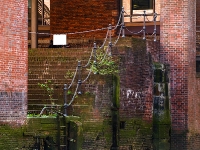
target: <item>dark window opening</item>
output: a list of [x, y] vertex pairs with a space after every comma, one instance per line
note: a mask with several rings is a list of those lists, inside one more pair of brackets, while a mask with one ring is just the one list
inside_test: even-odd
[[120, 121], [120, 129], [125, 129], [125, 121]]
[[132, 9], [135, 10], [142, 10], [149, 9], [153, 9], [153, 0], [132, 0]]
[[200, 73], [200, 56], [197, 56], [196, 61], [196, 72]]

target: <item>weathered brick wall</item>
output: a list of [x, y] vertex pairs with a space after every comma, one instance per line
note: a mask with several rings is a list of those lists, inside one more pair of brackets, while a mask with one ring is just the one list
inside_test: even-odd
[[200, 1], [197, 0], [196, 3], [196, 31], [197, 29], [196, 36], [196, 50], [199, 54], [200, 50]]
[[[59, 105], [58, 110], [62, 109], [61, 105], [63, 106], [64, 102], [63, 93], [64, 84], [70, 84], [74, 75], [76, 68], [78, 64], [78, 60], [81, 60], [81, 72], [80, 76], [82, 81], [86, 78], [89, 72], [85, 66], [89, 60], [92, 49], [93, 48], [86, 48], [78, 49], [74, 48], [66, 49], [29, 49], [29, 74], [28, 87], [29, 91], [28, 98], [28, 112], [32, 114], [35, 113], [40, 113], [43, 107], [47, 106], [54, 102], [54, 106]], [[94, 75], [93, 72], [86, 82], [81, 84], [81, 95], [77, 95], [71, 105], [67, 109], [67, 114], [70, 116], [80, 116], [84, 131], [84, 140], [82, 148], [85, 149], [91, 148], [94, 149], [110, 149], [111, 144], [112, 140], [111, 111], [112, 102], [111, 100], [112, 96], [112, 92], [111, 88], [112, 84], [112, 81], [110, 77], [105, 77], [98, 75]], [[38, 82], [43, 84], [48, 81], [52, 82], [48, 85], [54, 89], [53, 96], [53, 100], [49, 99], [47, 91], [39, 87]], [[68, 90], [70, 94], [67, 95], [67, 104], [71, 101], [76, 88], [77, 83], [79, 75], [79, 71], [78, 70], [75, 79], [70, 89]]]
[[[105, 76], [105, 77], [98, 75], [92, 75], [87, 82], [81, 85], [82, 95], [79, 95], [68, 109], [68, 115], [76, 115], [80, 116], [83, 124], [84, 138], [83, 149], [93, 148], [94, 149], [110, 149], [113, 142], [113, 134], [118, 134], [118, 142], [121, 149], [134, 148], [138, 149], [143, 148], [152, 148], [152, 113], [153, 99], [152, 94], [153, 90], [152, 61], [149, 51], [146, 50], [146, 42], [140, 39], [125, 38], [125, 39], [119, 41], [118, 46], [113, 48], [112, 54], [119, 57], [121, 70], [120, 77], [120, 109], [113, 107], [112, 78]], [[41, 105], [50, 100], [42, 101], [49, 98], [43, 95], [47, 95], [44, 91], [40, 89], [37, 83], [44, 83], [48, 80], [52, 80], [51, 81], [55, 90], [53, 95], [56, 104], [63, 104], [63, 83], [71, 83], [70, 73], [74, 72], [77, 65], [77, 59], [82, 60], [82, 65], [85, 64], [89, 57], [91, 49], [47, 49], [29, 50], [29, 108], [32, 109], [31, 105], [34, 104], [41, 104]], [[88, 72], [82, 67], [82, 80], [86, 77]], [[116, 121], [116, 133], [113, 130], [113, 121]], [[71, 99], [73, 95], [68, 95], [68, 103]], [[71, 92], [73, 93], [76, 87], [72, 86]], [[74, 85], [78, 82], [76, 77]], [[115, 120], [113, 117], [116, 112]], [[149, 45], [150, 50], [153, 47]], [[123, 46], [125, 43], [126, 47]], [[43, 106], [39, 109], [41, 110]]]
[[161, 9], [160, 34], [161, 62], [170, 65], [170, 78], [171, 114], [172, 122], [171, 149], [187, 149], [186, 134], [184, 134], [188, 131], [197, 130], [195, 126], [194, 121], [198, 121], [197, 116], [198, 113], [197, 108], [194, 108], [194, 104], [197, 107], [198, 100], [195, 96], [195, 40], [195, 12], [196, 2], [188, 0], [184, 1], [179, 0], [169, 1], [165, 0], [161, 2]]
[[149, 52], [147, 51], [146, 42], [139, 38], [132, 39], [126, 40], [121, 40], [120, 43], [126, 43], [126, 47], [118, 47], [112, 51], [119, 56], [120, 60], [120, 96], [119, 119], [119, 143], [120, 149], [152, 149], [153, 145], [152, 144], [152, 137], [153, 131], [152, 133], [153, 119], [152, 113], [153, 101], [153, 79], [152, 72], [153, 74], [152, 65], [152, 60]]
[[17, 1], [13, 0], [8, 1], [6, 0], [2, 0], [0, 6], [0, 49], [1, 53], [0, 54], [1, 59], [0, 60], [1, 64], [0, 71], [1, 69], [0, 77], [1, 81], [0, 82], [0, 106], [1, 104], [0, 113], [0, 122], [7, 122], [15, 124], [13, 125], [19, 124], [23, 124], [24, 120], [26, 116], [27, 94], [27, 81], [28, 77], [27, 72], [27, 60], [28, 56], [27, 47], [28, 46], [27, 39], [28, 26], [27, 22], [28, 18], [27, 16], [28, 14], [27, 10], [28, 2], [27, 0], [21, 0]]
[[[77, 149], [71, 147], [75, 147], [79, 146], [79, 148], [81, 147], [82, 139], [82, 128], [81, 123], [77, 120], [80, 120], [80, 118], [71, 116], [72, 117], [66, 116], [68, 117], [60, 117], [59, 121], [58, 118], [54, 116], [42, 117], [33, 117], [33, 116], [27, 118], [26, 124], [19, 127], [11, 127], [7, 125], [3, 124], [0, 125], [1, 136], [0, 141], [0, 149], [3, 150], [20, 149], [24, 150], [33, 149], [59, 149], [58, 147], [59, 143], [62, 145], [66, 144], [69, 150], [70, 149]], [[66, 138], [71, 138], [77, 142], [70, 141], [72, 142], [70, 142], [64, 143], [64, 141], [63, 137], [61, 138], [64, 134], [68, 137]], [[64, 129], [63, 126], [66, 126], [67, 129]], [[62, 126], [61, 128], [59, 127]]]
[[[96, 0], [90, 1], [72, 0], [68, 1], [64, 0], [51, 0], [51, 12], [51, 25], [50, 29], [51, 33], [55, 34], [64, 33], [78, 32], [91, 30], [103, 28], [108, 27], [109, 24], [116, 25], [118, 18], [119, 1], [117, 0], [100, 0], [102, 1]], [[93, 39], [98, 38], [104, 38], [106, 33], [106, 30], [103, 31], [93, 32], [82, 34], [68, 35], [68, 37], [80, 38], [84, 38], [85, 37]]]

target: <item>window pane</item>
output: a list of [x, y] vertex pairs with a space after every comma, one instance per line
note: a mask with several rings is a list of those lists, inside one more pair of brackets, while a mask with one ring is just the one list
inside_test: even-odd
[[132, 0], [132, 9], [135, 10], [139, 10], [152, 9], [153, 7], [153, 0]]

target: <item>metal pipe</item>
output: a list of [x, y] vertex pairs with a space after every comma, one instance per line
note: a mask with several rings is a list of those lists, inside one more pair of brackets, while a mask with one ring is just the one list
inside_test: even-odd
[[31, 5], [31, 33], [32, 31], [31, 36], [31, 48], [37, 48], [38, 44], [38, 38], [37, 34], [38, 30], [38, 0], [32, 0]]

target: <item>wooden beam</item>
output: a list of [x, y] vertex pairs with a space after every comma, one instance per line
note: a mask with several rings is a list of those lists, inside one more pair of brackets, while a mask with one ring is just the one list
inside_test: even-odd
[[[143, 22], [125, 22], [125, 26], [143, 26]], [[145, 22], [146, 27], [147, 26], [151, 26], [154, 25], [154, 22]], [[156, 22], [156, 25], [160, 25], [160, 22]]]
[[[50, 26], [48, 25], [42, 25], [44, 26], [40, 25], [38, 27], [38, 31], [44, 30], [42, 31], [50, 31]], [[28, 30], [31, 31], [31, 27], [28, 27]]]

